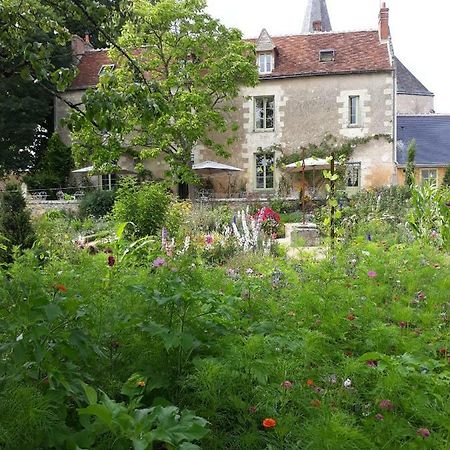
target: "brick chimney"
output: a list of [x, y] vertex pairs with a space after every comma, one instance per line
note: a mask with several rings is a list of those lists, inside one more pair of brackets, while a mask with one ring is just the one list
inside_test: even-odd
[[382, 2], [379, 15], [379, 33], [380, 41], [385, 42], [383, 41], [387, 41], [390, 35], [389, 22], [389, 8], [386, 7], [386, 3]]
[[313, 31], [316, 32], [321, 32], [322, 30], [322, 22], [319, 20], [313, 22]]
[[84, 39], [77, 35], [73, 35], [71, 41], [72, 58], [75, 63], [79, 62], [82, 57], [86, 51], [93, 50], [93, 47], [89, 39], [89, 35], [87, 34]]

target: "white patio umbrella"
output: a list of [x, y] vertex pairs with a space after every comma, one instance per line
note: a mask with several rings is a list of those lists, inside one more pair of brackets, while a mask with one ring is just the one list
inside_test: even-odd
[[204, 161], [204, 162], [192, 165], [192, 169], [200, 173], [205, 173], [209, 174], [209, 173], [232, 172], [242, 171], [243, 169], [213, 161]]
[[222, 173], [228, 173], [229, 178], [228, 189], [228, 195], [230, 195], [231, 183], [231, 174], [234, 172], [239, 172], [244, 170], [237, 167], [213, 161], [204, 161], [204, 162], [192, 165], [192, 169], [200, 174], [207, 175], [217, 174]]
[[[70, 171], [73, 173], [90, 173], [94, 171], [94, 166], [87, 166], [82, 168]], [[125, 175], [126, 174], [136, 174], [136, 172], [135, 171], [123, 168], [119, 168], [119, 169], [116, 173]]]
[[[315, 158], [309, 157], [311, 158], [305, 158], [304, 163], [304, 170], [307, 171], [315, 170], [326, 169], [330, 168], [330, 164], [327, 160], [323, 159]], [[300, 161], [289, 164], [285, 166], [288, 172], [303, 172], [303, 160]]]

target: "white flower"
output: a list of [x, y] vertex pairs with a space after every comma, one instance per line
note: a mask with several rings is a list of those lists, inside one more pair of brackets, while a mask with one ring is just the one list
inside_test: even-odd
[[22, 333], [16, 337], [16, 342], [18, 342], [22, 340], [23, 338], [23, 333]]
[[246, 274], [249, 275], [253, 274], [254, 273], [253, 269], [249, 268], [246, 270]]
[[366, 256], [370, 256], [370, 253], [367, 251], [363, 250], [362, 253], [362, 254]]
[[352, 383], [351, 379], [347, 378], [344, 382], [343, 384], [345, 388], [350, 388], [352, 385]]

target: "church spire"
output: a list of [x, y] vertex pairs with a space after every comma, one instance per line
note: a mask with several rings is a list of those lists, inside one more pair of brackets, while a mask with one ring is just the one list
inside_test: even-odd
[[302, 32], [303, 34], [321, 31], [331, 31], [331, 25], [326, 3], [326, 0], [308, 0], [303, 25]]

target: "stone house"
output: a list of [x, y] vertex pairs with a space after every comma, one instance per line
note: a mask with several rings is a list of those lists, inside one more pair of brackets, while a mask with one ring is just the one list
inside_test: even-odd
[[[235, 121], [240, 124], [239, 137], [230, 149], [231, 157], [226, 160], [220, 159], [206, 148], [198, 147], [193, 154], [194, 164], [213, 159], [243, 169], [239, 176], [233, 176], [232, 195], [244, 190], [248, 195], [263, 197], [276, 194], [285, 175], [282, 167], [277, 162], [281, 156], [298, 152], [303, 146], [320, 143], [327, 133], [342, 138], [363, 138], [378, 137], [356, 147], [350, 158], [346, 179], [349, 191], [365, 188], [396, 184], [398, 180], [396, 148], [397, 113], [426, 113], [433, 110], [433, 96], [401, 63], [394, 54], [389, 31], [389, 11], [385, 4], [380, 8], [378, 29], [352, 32], [336, 32], [332, 30], [326, 0], [309, 0], [301, 34], [285, 36], [271, 36], [264, 28], [258, 38], [251, 41], [255, 43], [260, 82], [255, 88], [242, 88], [241, 95], [236, 101]], [[78, 61], [79, 74], [64, 97], [74, 103], [80, 103], [85, 89], [97, 83], [99, 75], [111, 62], [105, 49], [96, 50], [87, 42], [75, 35], [72, 45], [74, 54]], [[212, 176], [215, 193], [220, 196], [230, 192], [230, 176]], [[163, 175], [165, 169], [163, 161], [153, 160], [145, 164], [156, 177]], [[55, 106], [56, 124], [67, 114], [67, 106], [57, 98]], [[300, 180], [294, 176], [290, 181], [290, 194], [295, 195]], [[58, 131], [66, 144], [70, 143], [69, 133], [58, 125]], [[118, 164], [131, 170], [133, 162], [126, 158]]]

